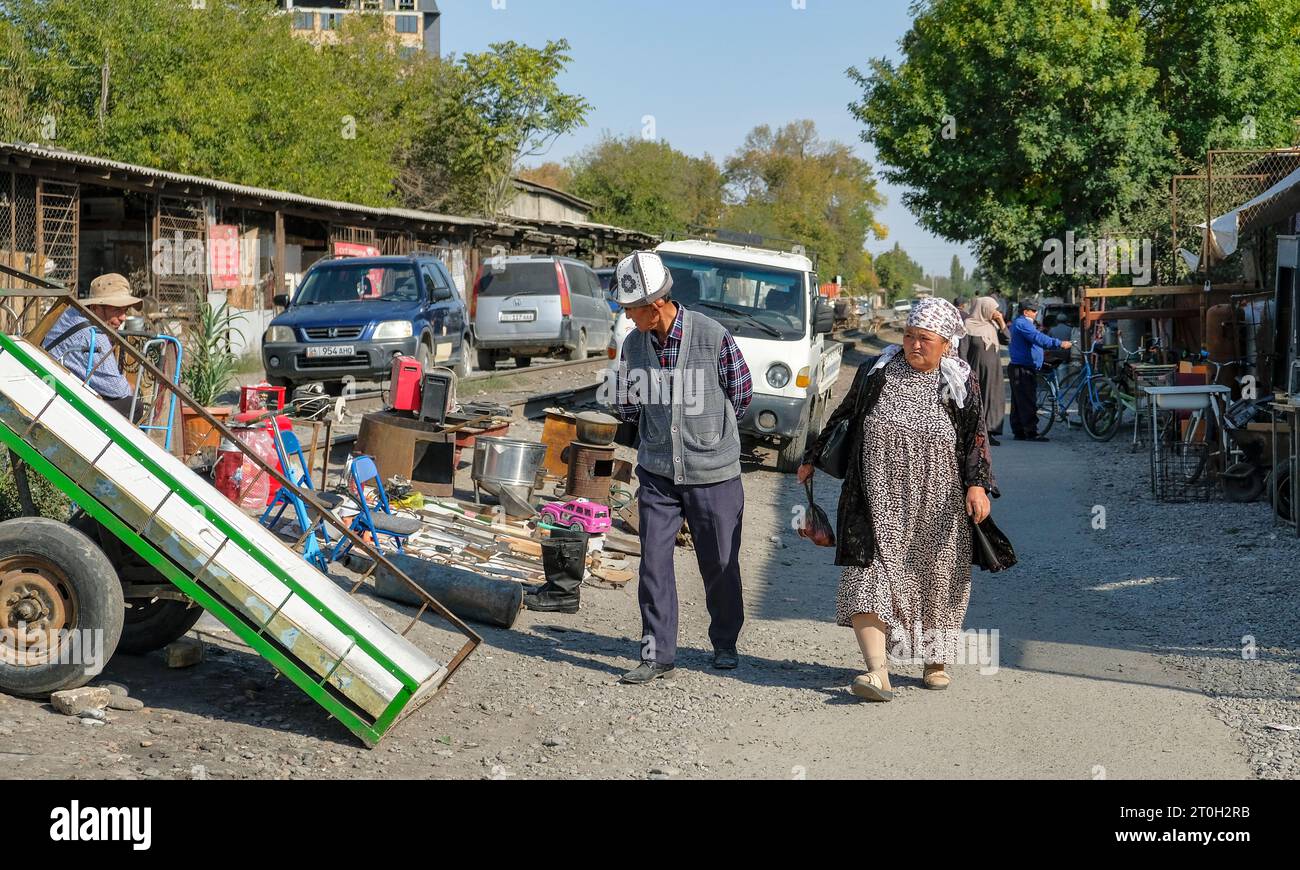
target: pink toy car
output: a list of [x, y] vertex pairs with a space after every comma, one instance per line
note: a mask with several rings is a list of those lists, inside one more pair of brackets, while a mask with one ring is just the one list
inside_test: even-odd
[[583, 500], [575, 500], [564, 504], [552, 503], [543, 506], [540, 511], [541, 518], [553, 525], [562, 526], [575, 531], [581, 530], [591, 534], [600, 534], [611, 529], [612, 525], [608, 508], [602, 504]]

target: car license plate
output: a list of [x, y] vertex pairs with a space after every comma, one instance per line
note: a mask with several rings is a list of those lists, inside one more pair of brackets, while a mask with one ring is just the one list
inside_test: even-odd
[[500, 312], [499, 317], [499, 322], [533, 322], [536, 317], [536, 311], [512, 311], [510, 312]]
[[355, 355], [355, 345], [328, 345], [307, 347], [306, 354], [308, 358], [321, 358], [346, 357]]

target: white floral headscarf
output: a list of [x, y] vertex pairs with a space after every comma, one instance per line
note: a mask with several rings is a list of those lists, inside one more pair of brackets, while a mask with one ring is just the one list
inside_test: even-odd
[[[937, 334], [949, 341], [949, 348], [940, 362], [940, 372], [945, 388], [953, 398], [958, 408], [964, 407], [967, 391], [966, 386], [971, 374], [970, 366], [957, 352], [958, 341], [966, 334], [963, 318], [957, 308], [949, 301], [934, 296], [919, 301], [909, 315], [906, 325], [928, 330]], [[871, 372], [883, 367], [902, 351], [901, 345], [892, 345], [883, 352]]]

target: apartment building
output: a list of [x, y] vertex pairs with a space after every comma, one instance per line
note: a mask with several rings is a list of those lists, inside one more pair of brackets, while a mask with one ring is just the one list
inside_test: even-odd
[[409, 56], [421, 50], [436, 56], [440, 54], [440, 12], [435, 0], [277, 0], [279, 7], [292, 17], [292, 28], [296, 34], [318, 43], [328, 43], [334, 40], [347, 15], [361, 13], [382, 14], [401, 42], [403, 54]]

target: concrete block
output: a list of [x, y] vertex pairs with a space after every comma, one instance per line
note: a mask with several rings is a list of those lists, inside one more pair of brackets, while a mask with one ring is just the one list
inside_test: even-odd
[[71, 716], [76, 715], [84, 710], [102, 710], [109, 702], [111, 694], [109, 689], [96, 687], [82, 687], [82, 688], [59, 691], [51, 694], [50, 699], [51, 704], [62, 714]]
[[167, 667], [172, 668], [183, 668], [195, 666], [203, 661], [204, 653], [203, 643], [196, 638], [184, 637], [166, 646], [164, 650]]

